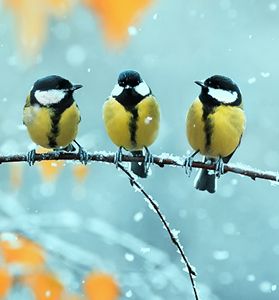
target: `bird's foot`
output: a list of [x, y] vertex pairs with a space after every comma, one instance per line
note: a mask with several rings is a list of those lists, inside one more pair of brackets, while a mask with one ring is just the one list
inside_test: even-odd
[[86, 151], [81, 147], [79, 147], [78, 152], [80, 162], [85, 165], [88, 163], [89, 157], [88, 152]]
[[154, 158], [153, 156], [147, 147], [144, 147], [145, 149], [144, 164], [145, 172], [147, 175], [151, 164], [155, 163], [154, 162]]
[[121, 148], [120, 146], [115, 154], [114, 159], [114, 163], [116, 166], [117, 169], [119, 164], [122, 160], [122, 154], [123, 156], [122, 151], [123, 147], [121, 145]]
[[[78, 147], [78, 152], [79, 160], [82, 164], [86, 165], [88, 163], [89, 157], [88, 153], [83, 148], [75, 139], [74, 141]], [[72, 147], [74, 148], [73, 144]], [[69, 149], [68, 151], [70, 151]]]
[[190, 156], [186, 157], [186, 158], [183, 165], [185, 169], [184, 171], [185, 171], [186, 176], [190, 177], [192, 172], [192, 166], [194, 159], [192, 156]]
[[29, 165], [30, 166], [34, 165], [35, 161], [36, 150], [34, 149], [30, 151], [29, 151], [26, 156], [26, 160]]
[[220, 156], [216, 162], [215, 173], [215, 174], [217, 178], [221, 178], [219, 177], [224, 174], [224, 163], [221, 157]]
[[185, 174], [189, 177], [191, 176], [192, 170], [193, 167], [192, 167], [194, 160], [195, 155], [200, 151], [198, 150], [196, 151], [189, 156], [187, 157], [186, 158], [183, 165], [185, 169]]

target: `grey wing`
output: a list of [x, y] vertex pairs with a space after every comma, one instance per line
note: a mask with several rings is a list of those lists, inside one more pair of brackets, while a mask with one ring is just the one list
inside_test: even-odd
[[[30, 99], [30, 95], [28, 95], [26, 99], [26, 102], [23, 109], [23, 116], [25, 114], [25, 110], [31, 106]], [[23, 124], [26, 125], [25, 121], [24, 120], [24, 116], [23, 118]]]

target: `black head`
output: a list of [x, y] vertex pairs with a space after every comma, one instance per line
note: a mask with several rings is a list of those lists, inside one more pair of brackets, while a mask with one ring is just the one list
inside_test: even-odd
[[119, 86], [124, 87], [135, 87], [141, 83], [142, 81], [142, 80], [139, 73], [135, 71], [131, 70], [127, 70], [125, 71], [124, 71], [119, 74], [118, 81]]
[[139, 73], [135, 71], [131, 70], [127, 70], [120, 73], [118, 78], [118, 82], [113, 89], [111, 95], [113, 97], [121, 104], [127, 109], [131, 109], [140, 102], [146, 97], [151, 94], [151, 91], [147, 84], [143, 81]]
[[202, 88], [200, 96], [199, 96], [201, 101], [209, 105], [215, 106], [222, 105], [220, 104], [226, 105], [239, 106], [242, 102], [242, 96], [237, 84], [227, 77], [219, 75], [215, 75], [203, 81], [194, 81]]
[[37, 80], [34, 84], [33, 89], [35, 90], [39, 90], [44, 91], [56, 89], [57, 90], [64, 90], [69, 89], [73, 86], [70, 81], [62, 77], [55, 75], [51, 75]]
[[56, 75], [52, 75], [40, 79], [35, 82], [32, 88], [30, 93], [31, 97], [31, 102], [36, 102], [43, 106], [47, 106], [56, 105], [61, 102], [69, 100], [71, 98], [74, 91], [82, 87], [82, 85], [74, 85], [68, 80], [62, 77]]

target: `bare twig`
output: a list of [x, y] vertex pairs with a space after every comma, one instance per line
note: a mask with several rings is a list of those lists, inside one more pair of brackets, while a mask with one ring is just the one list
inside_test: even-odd
[[118, 166], [128, 177], [132, 186], [134, 186], [144, 195], [146, 200], [152, 207], [156, 213], [159, 217], [164, 226], [167, 231], [170, 238], [172, 242], [176, 247], [181, 256], [182, 259], [187, 269], [190, 279], [193, 291], [195, 298], [195, 300], [199, 300], [198, 294], [195, 283], [194, 278], [197, 274], [196, 273], [193, 269], [178, 239], [170, 228], [169, 224], [166, 220], [166, 217], [162, 214], [158, 205], [152, 198], [151, 196], [146, 193], [144, 189], [135, 179], [128, 170], [124, 168], [121, 164], [118, 164]]
[[[255, 170], [250, 168], [242, 167], [242, 168], [235, 166], [229, 165], [225, 165], [224, 168], [225, 173], [230, 172], [249, 177], [254, 180], [258, 178], [278, 182], [279, 182], [279, 175], [275, 172], [266, 172], [259, 170]], [[77, 153], [61, 152], [48, 152], [50, 153], [38, 154], [35, 155], [35, 161], [52, 160], [79, 160], [79, 157]], [[183, 157], [177, 157], [171, 156], [167, 157], [164, 155], [160, 156], [154, 156], [154, 164], [155, 164], [161, 167], [168, 165], [180, 167], [183, 167]], [[89, 161], [93, 161], [110, 163], [114, 163], [114, 155], [100, 152], [99, 152], [93, 154], [89, 154]], [[20, 154], [18, 155], [0, 156], [0, 163], [17, 162], [24, 162], [28, 160], [25, 154]], [[134, 157], [130, 155], [122, 155], [122, 162], [143, 162], [145, 157], [141, 156]], [[198, 161], [194, 161], [192, 165], [193, 168], [198, 168], [211, 170], [215, 170], [216, 166], [213, 164], [209, 165]]]

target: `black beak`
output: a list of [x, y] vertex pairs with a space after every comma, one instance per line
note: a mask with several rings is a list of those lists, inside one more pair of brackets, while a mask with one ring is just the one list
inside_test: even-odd
[[204, 83], [205, 82], [199, 81], [195, 81], [196, 84], [203, 88], [205, 88], [206, 87]]
[[83, 87], [82, 85], [76, 84], [78, 85], [73, 85], [70, 90], [70, 91], [74, 91]]

